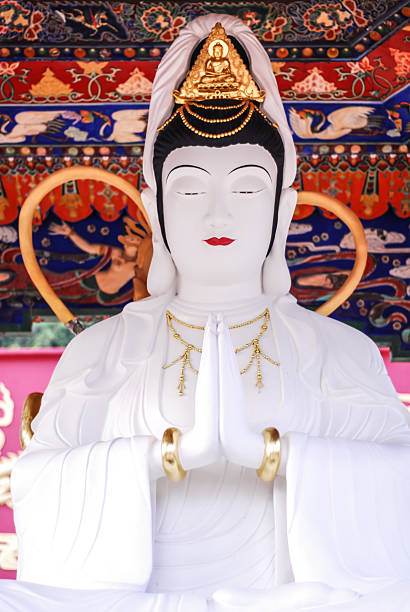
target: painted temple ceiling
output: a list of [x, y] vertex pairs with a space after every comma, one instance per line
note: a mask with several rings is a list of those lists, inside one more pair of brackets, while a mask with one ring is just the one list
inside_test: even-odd
[[[0, 0], [0, 331], [28, 330], [32, 319], [49, 314], [24, 270], [18, 245], [17, 222], [20, 207], [33, 187], [56, 169], [82, 164], [101, 167], [123, 176], [140, 189], [144, 187], [141, 160], [152, 82], [160, 59], [183, 26], [198, 15], [213, 12], [236, 14], [253, 29], [269, 54], [298, 151], [297, 189], [325, 192], [349, 205], [362, 219], [370, 248], [365, 274], [355, 294], [333, 315], [360, 328], [381, 343], [389, 343], [397, 357], [410, 356], [410, 239], [410, 185], [408, 171], [408, 140], [410, 128], [410, 10], [406, 2], [387, 0], [349, 0], [266, 2], [181, 2], [29, 1]], [[74, 312], [84, 316], [104, 316], [117, 311], [133, 297], [132, 276], [112, 293], [103, 292], [99, 284], [100, 273], [109, 271], [123, 251], [123, 238], [130, 230], [130, 219], [143, 232], [135, 205], [117, 190], [97, 182], [74, 181], [52, 191], [40, 204], [33, 222], [34, 244], [38, 259], [51, 285]], [[288, 241], [287, 256], [293, 279], [293, 293], [306, 307], [316, 307], [341, 285], [353, 263], [351, 236], [339, 220], [312, 207], [302, 206], [297, 208]]]

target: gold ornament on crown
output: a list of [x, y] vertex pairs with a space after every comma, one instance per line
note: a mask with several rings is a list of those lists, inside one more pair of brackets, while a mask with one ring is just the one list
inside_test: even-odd
[[226, 34], [222, 25], [218, 21], [211, 31], [187, 77], [180, 89], [173, 92], [176, 104], [213, 99], [227, 99], [263, 102], [266, 93], [259, 89], [232, 43]]
[[[173, 92], [175, 103], [182, 105], [157, 130], [161, 131], [179, 115], [184, 126], [201, 137], [214, 139], [231, 136], [244, 128], [250, 120], [254, 111], [259, 112], [266, 120], [267, 118], [254, 103], [263, 101], [265, 97], [265, 92], [259, 89], [219, 21], [213, 28], [180, 89]], [[229, 123], [238, 119], [240, 124], [220, 132], [208, 131], [205, 127], [210, 124], [224, 124]], [[235, 105], [201, 105], [200, 102], [209, 100], [235, 100]], [[217, 118], [204, 117], [197, 111], [203, 109], [222, 111], [223, 115]], [[204, 129], [199, 129], [192, 124], [190, 116], [205, 124]], [[234, 110], [234, 112], [224, 116], [225, 111]]]

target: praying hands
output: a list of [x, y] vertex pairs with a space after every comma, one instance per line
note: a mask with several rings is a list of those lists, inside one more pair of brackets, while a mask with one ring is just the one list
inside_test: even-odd
[[[195, 395], [195, 423], [191, 430], [180, 436], [178, 453], [181, 466], [186, 471], [215, 463], [219, 458], [224, 457], [229, 461], [245, 467], [257, 469], [261, 466], [264, 456], [265, 446], [263, 432], [255, 432], [250, 429], [246, 416], [245, 398], [239, 369], [228, 326], [224, 321], [222, 315], [215, 316], [210, 314], [205, 328], [201, 359]], [[161, 443], [158, 439], [152, 447], [150, 460], [151, 478], [155, 479], [164, 475], [162, 463]], [[281, 457], [279, 472], [283, 476], [286, 462], [286, 438], [281, 439]]]

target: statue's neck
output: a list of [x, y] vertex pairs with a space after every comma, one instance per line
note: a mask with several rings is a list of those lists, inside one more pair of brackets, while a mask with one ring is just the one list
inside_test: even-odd
[[177, 299], [182, 303], [197, 306], [207, 311], [221, 312], [233, 310], [262, 302], [267, 297], [263, 295], [261, 279], [257, 278], [227, 285], [204, 285], [177, 275]]

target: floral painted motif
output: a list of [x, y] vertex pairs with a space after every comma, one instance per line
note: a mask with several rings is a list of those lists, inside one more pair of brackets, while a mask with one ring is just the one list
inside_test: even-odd
[[37, 84], [33, 84], [29, 92], [34, 96], [41, 96], [46, 97], [50, 96], [57, 97], [70, 94], [72, 90], [71, 86], [58, 79], [50, 68], [47, 67], [41, 79]]
[[29, 20], [28, 18], [30, 11], [24, 8], [18, 3], [12, 0], [9, 1], [5, 0], [0, 1], [0, 34], [5, 34], [10, 30], [20, 30], [29, 24]]
[[339, 38], [345, 28], [349, 28], [354, 24], [360, 27], [364, 27], [368, 22], [364, 15], [363, 11], [357, 7], [355, 0], [343, 0], [342, 2], [330, 3], [318, 3], [307, 10], [303, 16], [304, 24], [310, 32], [321, 32], [327, 40], [334, 40]]
[[258, 17], [258, 13], [255, 11], [247, 10], [242, 14], [242, 19], [247, 26], [251, 28], [259, 26], [259, 23], [260, 25], [262, 21], [263, 20]]
[[386, 97], [392, 90], [392, 85], [388, 78], [383, 74], [390, 70], [384, 65], [380, 56], [373, 57], [371, 62], [367, 56], [358, 62], [347, 62], [346, 67], [350, 70], [346, 71], [344, 67], [336, 67], [335, 70], [339, 76], [339, 80], [342, 81], [348, 78], [354, 78], [350, 85], [353, 96], [358, 99], [362, 99], [367, 89], [370, 99], [379, 99], [382, 91]]
[[307, 72], [308, 74], [303, 80], [296, 83], [292, 86], [292, 90], [298, 93], [308, 93], [312, 92], [321, 93], [327, 93], [335, 91], [337, 88], [334, 84], [326, 80], [322, 75], [323, 71], [315, 66]]
[[[30, 72], [28, 69], [20, 66], [20, 62], [4, 62], [0, 62], [0, 99], [5, 102], [7, 101], [14, 100], [16, 97], [15, 91], [17, 86], [21, 84], [28, 85], [27, 77]], [[16, 71], [20, 67], [19, 72]]]
[[180, 28], [186, 23], [185, 17], [179, 16], [174, 18], [169, 10], [160, 6], [153, 6], [143, 12], [141, 19], [146, 30], [155, 34], [164, 42], [171, 42], [179, 33]]
[[0, 76], [14, 76], [15, 72], [18, 67], [20, 63], [21, 62], [8, 63], [10, 62], [0, 62]]
[[87, 75], [99, 74], [99, 75], [103, 74], [104, 69], [108, 64], [108, 62], [97, 62], [93, 61], [89, 62], [78, 61], [77, 64], [82, 69], [84, 74]]
[[152, 83], [137, 66], [131, 73], [129, 77], [125, 82], [118, 85], [116, 91], [123, 96], [133, 96], [139, 94], [151, 94], [152, 88]]
[[267, 21], [265, 26], [267, 31], [261, 36], [264, 41], [274, 41], [279, 38], [283, 31], [285, 27], [288, 23], [288, 18], [281, 16], [279, 16], [274, 19], [273, 23], [269, 18]]
[[31, 41], [37, 40], [42, 28], [41, 24], [44, 19], [44, 14], [40, 11], [36, 10], [31, 12], [30, 10], [26, 9], [19, 3], [14, 0], [0, 0], [0, 35], [6, 35], [10, 32], [24, 32], [24, 39]]
[[14, 403], [9, 390], [2, 381], [0, 384], [0, 448], [0, 452], [3, 448], [6, 440], [6, 435], [1, 427], [8, 427], [12, 423], [14, 411]]
[[389, 48], [390, 52], [394, 59], [395, 63], [395, 71], [397, 76], [404, 77], [408, 77], [410, 70], [410, 52], [406, 51], [402, 51], [394, 48]]
[[370, 62], [369, 58], [367, 56], [358, 62], [347, 62], [347, 65], [350, 69], [351, 74], [354, 75], [366, 74], [370, 74], [375, 67]]
[[[224, 13], [237, 16], [247, 24], [265, 45], [290, 44], [300, 44], [308, 47], [312, 42], [321, 40], [323, 45], [329, 47], [337, 43], [348, 48], [349, 59], [358, 57], [376, 41], [387, 37], [391, 31], [406, 23], [406, 13], [400, 10], [405, 1], [388, 0], [284, 0], [273, 3], [262, 0], [246, 0], [242, 3], [231, 0], [219, 0], [203, 2], [192, 2], [185, 0], [157, 2], [128, 0], [76, 0], [71, 2], [64, 0], [0, 0], [0, 37], [10, 53], [3, 56], [18, 59], [28, 51], [27, 57], [58, 57], [62, 51], [59, 46], [64, 44], [64, 59], [86, 58], [93, 60], [98, 56], [104, 59], [123, 52], [127, 58], [133, 57], [138, 50], [134, 45], [142, 44], [144, 51], [140, 56], [145, 58], [155, 43], [170, 44], [178, 34], [182, 27], [200, 15], [210, 13]], [[26, 50], [24, 43], [32, 41], [45, 41], [45, 50], [38, 44]], [[97, 50], [86, 43], [108, 43], [107, 47]], [[381, 34], [377, 26], [384, 21], [389, 28]], [[313, 52], [316, 57], [316, 46], [312, 45]], [[132, 56], [127, 54], [130, 50], [135, 52]], [[121, 51], [115, 51], [116, 44]]]

